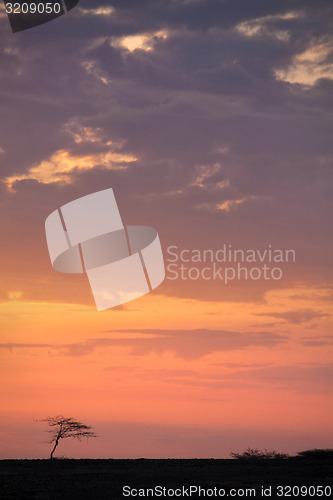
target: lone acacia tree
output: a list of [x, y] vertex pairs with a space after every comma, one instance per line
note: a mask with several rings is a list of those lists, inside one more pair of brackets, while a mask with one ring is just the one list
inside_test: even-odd
[[54, 417], [49, 417], [41, 421], [47, 422], [51, 429], [48, 430], [51, 436], [49, 443], [54, 444], [53, 448], [50, 455], [50, 459], [53, 459], [53, 455], [59, 443], [60, 439], [71, 438], [80, 440], [84, 437], [88, 438], [91, 437], [97, 437], [97, 435], [93, 432], [91, 427], [79, 422], [72, 418], [66, 418], [61, 415]]

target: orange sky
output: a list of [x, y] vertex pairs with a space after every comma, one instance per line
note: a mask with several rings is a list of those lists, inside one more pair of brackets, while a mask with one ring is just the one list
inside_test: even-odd
[[[212, 456], [226, 456], [237, 447], [248, 445], [270, 447], [279, 445], [275, 437], [276, 432], [302, 434], [303, 438], [284, 445], [282, 451], [295, 452], [300, 445], [304, 448], [314, 445], [313, 434], [317, 435], [321, 447], [331, 431], [329, 368], [331, 354], [322, 343], [328, 334], [331, 321], [324, 313], [330, 309], [321, 306], [323, 315], [317, 326], [282, 322], [267, 335], [267, 317], [260, 315], [294, 308], [305, 311], [317, 306], [316, 295], [324, 299], [326, 292], [301, 288], [268, 293], [261, 304], [246, 303], [242, 304], [206, 302], [172, 298], [153, 293], [126, 305], [123, 310], [109, 310], [97, 313], [93, 305], [86, 306], [47, 302], [26, 302], [11, 292], [12, 299], [0, 305], [2, 321], [1, 363], [2, 381], [11, 381], [2, 385], [1, 399], [4, 403], [2, 421], [16, 432], [20, 422], [34, 429], [29, 456], [47, 453], [47, 446], [42, 450], [44, 424], [33, 421], [54, 414], [73, 415], [94, 426], [101, 438], [90, 441], [88, 449], [75, 446], [77, 456], [124, 456], [121, 442], [109, 449], [112, 438], [112, 424], [122, 423], [124, 432], [134, 424], [167, 427], [166, 435], [174, 430], [187, 429], [203, 437], [212, 433], [223, 435], [226, 431], [238, 429], [240, 433], [248, 432], [247, 441], [242, 443], [227, 441], [219, 450], [211, 449]], [[169, 453], [162, 447], [158, 452], [153, 432], [147, 439], [147, 448], [133, 444], [130, 456], [152, 455], [164, 457]], [[176, 435], [174, 452], [175, 456], [209, 456], [209, 450], [194, 449], [187, 442], [181, 451]], [[25, 448], [15, 453], [10, 450], [12, 435], [4, 428], [2, 439], [5, 447], [5, 455], [24, 457], [27, 452]], [[267, 338], [277, 332], [272, 345], [265, 345]], [[169, 332], [184, 330], [168, 340]], [[67, 452], [73, 455], [72, 448], [66, 444]], [[320, 327], [320, 337], [315, 335]], [[109, 431], [104, 430], [108, 421]]]

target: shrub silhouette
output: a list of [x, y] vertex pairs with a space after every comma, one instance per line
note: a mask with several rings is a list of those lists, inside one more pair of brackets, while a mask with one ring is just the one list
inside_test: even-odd
[[284, 453], [279, 453], [274, 450], [269, 451], [268, 449], [263, 450], [248, 448], [243, 452], [241, 453], [235, 453], [233, 452], [229, 454], [235, 459], [284, 459], [289, 457], [289, 455]]
[[328, 458], [333, 459], [333, 449], [310, 449], [312, 450], [308, 450], [302, 451], [297, 453], [297, 458], [309, 458], [322, 459], [326, 459]]

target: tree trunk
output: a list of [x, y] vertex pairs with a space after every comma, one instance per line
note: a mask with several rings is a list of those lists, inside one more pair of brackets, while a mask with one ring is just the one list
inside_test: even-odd
[[51, 452], [50, 459], [53, 459], [53, 454], [55, 450], [58, 445], [59, 441], [59, 438], [57, 438], [55, 442], [55, 444]]

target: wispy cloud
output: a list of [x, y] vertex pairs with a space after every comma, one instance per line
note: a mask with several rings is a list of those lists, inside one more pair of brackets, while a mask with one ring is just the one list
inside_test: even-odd
[[173, 370], [146, 368], [129, 366], [125, 367], [107, 367], [106, 371], [111, 372], [114, 379], [127, 380], [137, 376], [146, 381], [158, 380], [169, 385], [174, 385], [178, 387], [204, 387], [209, 391], [212, 398], [214, 393], [226, 389], [265, 391], [269, 390], [293, 392], [303, 394], [329, 394], [332, 388], [333, 364], [324, 363], [297, 363], [293, 364], [255, 363], [251, 364], [227, 363], [212, 364], [204, 371], [200, 370]]
[[236, 373], [231, 375], [231, 379], [248, 381], [252, 384], [255, 383], [257, 388], [259, 386], [265, 387], [270, 386], [281, 390], [285, 390], [303, 393], [310, 393], [314, 394], [321, 393], [331, 393], [332, 389], [333, 364], [321, 364], [308, 364], [282, 365], [271, 367], [267, 367], [250, 370], [241, 370]]
[[294, 56], [291, 65], [284, 69], [276, 70], [275, 75], [281, 80], [288, 82], [311, 86], [315, 85], [318, 80], [325, 78], [333, 81], [333, 63], [331, 62], [333, 51], [333, 44], [330, 40], [313, 46], [308, 48], [302, 53]]
[[1, 343], [0, 345], [0, 349], [3, 349], [7, 350], [12, 351], [15, 349], [23, 349], [50, 348], [54, 348], [55, 346], [51, 344], [41, 343], [16, 343], [10, 342], [8, 343]]
[[257, 316], [264, 316], [271, 317], [283, 320], [290, 323], [296, 324], [300, 324], [309, 322], [315, 319], [319, 319], [331, 316], [327, 313], [323, 313], [320, 311], [309, 308], [299, 310], [282, 312], [279, 312], [253, 313]]
[[[243, 350], [253, 346], [260, 347], [273, 348], [279, 344], [287, 341], [287, 337], [266, 332], [246, 333], [204, 329], [192, 330], [143, 330], [129, 329], [113, 332], [113, 337], [91, 339], [81, 342], [64, 344], [60, 345], [12, 343], [0, 344], [0, 348], [8, 349], [21, 348], [51, 348], [56, 350], [61, 354], [72, 356], [86, 356], [100, 349], [116, 347], [127, 347], [134, 356], [142, 356], [153, 352], [160, 355], [170, 351], [180, 358], [189, 359], [196, 359], [215, 352], [239, 350]], [[136, 334], [137, 338], [132, 336], [126, 338], [126, 334]]]
[[[38, 165], [30, 168], [27, 174], [8, 177], [3, 181], [10, 190], [15, 189], [15, 183], [25, 180], [35, 180], [45, 184], [54, 183], [58, 183], [62, 184], [71, 183], [71, 174], [92, 169], [97, 167], [101, 169], [121, 169], [128, 168], [128, 165], [136, 161], [136, 158], [129, 155], [117, 153], [110, 151], [104, 153], [80, 155], [72, 155], [69, 151], [63, 150], [58, 150], [47, 160], [43, 161]], [[93, 137], [89, 136], [89, 140], [93, 141]]]
[[301, 341], [302, 345], [306, 347], [317, 347], [333, 345], [333, 340], [332, 336], [326, 336], [319, 335], [315, 337], [307, 337], [302, 340]]

